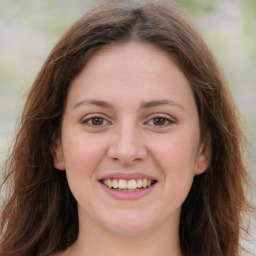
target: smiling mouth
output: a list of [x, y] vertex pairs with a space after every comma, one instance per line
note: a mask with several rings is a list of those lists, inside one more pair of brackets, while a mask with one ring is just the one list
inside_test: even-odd
[[151, 186], [157, 182], [156, 180], [142, 179], [136, 179], [138, 180], [133, 179], [129, 180], [119, 179], [104, 179], [99, 181], [107, 187], [117, 191], [126, 192], [135, 192], [140, 190], [145, 189]]

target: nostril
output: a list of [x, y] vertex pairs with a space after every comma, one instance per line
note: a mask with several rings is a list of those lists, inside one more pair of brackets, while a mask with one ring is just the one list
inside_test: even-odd
[[110, 149], [108, 153], [108, 157], [115, 161], [115, 162], [119, 161], [123, 164], [132, 164], [132, 163], [140, 161], [146, 158], [147, 154], [145, 149], [137, 148], [132, 148], [124, 150], [125, 149], [116, 148], [118, 149]]
[[134, 162], [135, 161], [137, 162], [143, 159], [147, 156], [147, 152], [144, 144], [139, 137], [134, 134], [134, 131], [130, 131], [135, 128], [134, 127], [129, 129], [126, 127], [121, 133], [117, 132], [116, 137], [112, 139], [108, 149], [108, 157], [115, 161], [119, 161], [123, 164], [130, 164]]

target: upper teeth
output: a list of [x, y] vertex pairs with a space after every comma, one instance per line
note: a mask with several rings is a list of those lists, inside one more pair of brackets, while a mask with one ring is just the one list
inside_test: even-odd
[[118, 189], [130, 189], [145, 188], [150, 186], [152, 182], [151, 180], [145, 179], [139, 179], [137, 180], [133, 179], [129, 180], [119, 179], [105, 179], [104, 181], [103, 179], [103, 184], [110, 188], [112, 187]]

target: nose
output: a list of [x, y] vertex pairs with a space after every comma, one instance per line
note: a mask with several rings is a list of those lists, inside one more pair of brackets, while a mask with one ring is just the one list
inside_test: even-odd
[[143, 142], [143, 139], [137, 128], [130, 125], [124, 125], [121, 127], [119, 127], [113, 136], [108, 151], [108, 157], [116, 161], [118, 161], [123, 165], [130, 165], [143, 160], [147, 157], [147, 151], [145, 146]]

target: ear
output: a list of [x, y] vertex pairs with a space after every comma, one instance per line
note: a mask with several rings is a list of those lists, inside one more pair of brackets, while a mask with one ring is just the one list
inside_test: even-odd
[[205, 172], [209, 166], [210, 165], [211, 157], [211, 151], [210, 140], [210, 136], [207, 136], [201, 143], [199, 147], [198, 153], [197, 155], [197, 159], [194, 172], [196, 174], [194, 175], [199, 175]]
[[53, 158], [53, 162], [56, 169], [61, 170], [65, 170], [65, 164], [63, 150], [62, 145], [60, 139], [55, 139], [50, 147], [50, 151]]

